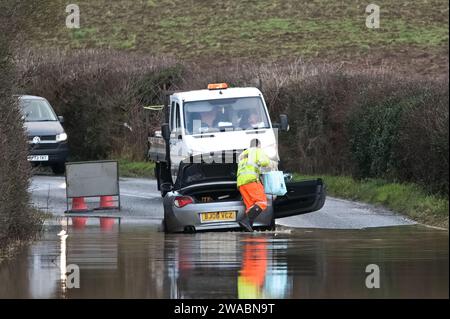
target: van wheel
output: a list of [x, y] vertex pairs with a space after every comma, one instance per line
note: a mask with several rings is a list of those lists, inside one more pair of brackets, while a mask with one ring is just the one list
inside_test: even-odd
[[65, 172], [65, 167], [64, 163], [57, 163], [59, 164], [55, 164], [51, 165], [51, 168], [54, 174], [57, 175], [64, 174]]

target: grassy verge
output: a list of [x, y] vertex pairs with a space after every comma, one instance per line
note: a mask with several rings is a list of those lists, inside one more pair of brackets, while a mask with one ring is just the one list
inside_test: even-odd
[[52, 217], [52, 215], [39, 210], [33, 208], [29, 208], [28, 213], [27, 224], [20, 227], [27, 228], [27, 235], [22, 238], [12, 237], [0, 238], [0, 264], [4, 261], [12, 258], [25, 246], [30, 244], [37, 239], [43, 230], [44, 221]]
[[[385, 207], [391, 210], [405, 215], [420, 223], [441, 227], [448, 228], [449, 212], [449, 203], [448, 198], [428, 194], [415, 184], [391, 183], [378, 179], [368, 179], [359, 181], [349, 177], [324, 175], [326, 176], [320, 176], [324, 181], [327, 187], [328, 194], [332, 196], [369, 203]], [[314, 177], [297, 174], [293, 176], [297, 180]]]
[[154, 168], [155, 164], [151, 162], [135, 162], [127, 160], [121, 159], [119, 162], [119, 172], [121, 177], [143, 177], [150, 178], [154, 177]]

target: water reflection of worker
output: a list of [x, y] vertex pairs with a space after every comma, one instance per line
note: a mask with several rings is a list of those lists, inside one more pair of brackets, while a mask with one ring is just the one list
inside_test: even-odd
[[240, 226], [244, 228], [244, 230], [251, 232], [253, 231], [253, 224], [255, 220], [267, 207], [267, 200], [262, 183], [260, 182], [261, 168], [269, 166], [271, 164], [269, 158], [261, 148], [261, 142], [257, 139], [253, 139], [250, 143], [250, 148], [242, 152], [239, 157], [239, 161], [237, 175], [237, 186], [242, 196], [246, 209], [244, 218], [239, 221]]
[[242, 259], [242, 266], [238, 278], [238, 298], [243, 299], [254, 299], [262, 297], [264, 284], [267, 270], [267, 240], [263, 238], [252, 238], [244, 241], [244, 245]]

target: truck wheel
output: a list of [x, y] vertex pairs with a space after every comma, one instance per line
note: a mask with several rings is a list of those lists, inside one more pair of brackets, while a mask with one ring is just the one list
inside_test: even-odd
[[65, 166], [64, 163], [59, 163], [51, 165], [51, 168], [54, 174], [57, 175], [64, 174], [65, 170]]

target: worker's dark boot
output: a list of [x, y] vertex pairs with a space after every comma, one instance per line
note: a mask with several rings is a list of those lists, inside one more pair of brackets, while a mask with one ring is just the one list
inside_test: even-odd
[[262, 210], [258, 205], [254, 205], [249, 211], [247, 215], [249, 219], [250, 225], [252, 228], [253, 226], [253, 224], [257, 217], [261, 214]]
[[239, 225], [245, 230], [243, 231], [249, 232], [253, 232], [253, 229], [250, 223], [249, 215], [246, 213], [244, 218], [241, 218], [243, 219], [239, 221]]

